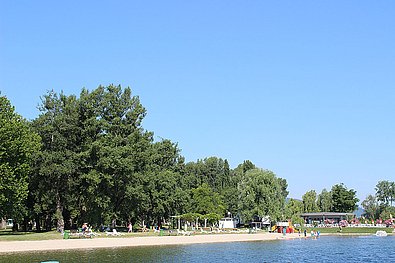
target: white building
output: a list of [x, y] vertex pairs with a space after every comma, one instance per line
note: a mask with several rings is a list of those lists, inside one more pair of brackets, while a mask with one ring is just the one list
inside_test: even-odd
[[227, 217], [225, 218], [223, 218], [219, 220], [219, 228], [236, 228], [237, 224], [237, 220], [233, 218]]

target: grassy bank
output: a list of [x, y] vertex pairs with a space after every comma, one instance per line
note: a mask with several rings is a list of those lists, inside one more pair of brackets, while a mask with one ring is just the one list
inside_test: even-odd
[[[43, 232], [13, 232], [9, 229], [5, 230], [0, 230], [0, 242], [9, 241], [23, 241], [46, 240], [50, 240], [61, 239], [63, 238], [61, 234], [55, 231]], [[344, 227], [340, 233], [339, 228], [304, 228], [302, 230], [306, 229], [309, 235], [312, 229], [314, 231], [319, 231], [323, 234], [334, 234], [366, 235], [375, 234], [379, 230], [383, 230], [390, 234], [393, 230], [393, 228], [386, 228], [348, 227]], [[130, 237], [159, 236], [159, 234], [152, 231], [148, 232], [144, 232], [124, 233], [121, 237]], [[93, 238], [112, 238], [111, 236], [107, 237], [105, 233], [101, 233], [100, 232], [101, 236]], [[166, 235], [177, 235], [174, 230], [171, 234], [167, 230], [162, 234]], [[199, 232], [194, 234], [200, 234]], [[77, 236], [72, 238], [78, 238]]]
[[[32, 231], [28, 232], [12, 232], [10, 228], [5, 230], [0, 230], [0, 242], [7, 241], [25, 241], [44, 240], [48, 240], [63, 239], [63, 236], [58, 232], [54, 230], [45, 232], [36, 232]], [[160, 234], [151, 230], [150, 232], [134, 232], [132, 233], [120, 232], [123, 235], [115, 237], [119, 238], [144, 237], [149, 236], [159, 236]], [[106, 236], [106, 233], [102, 232], [95, 232], [100, 235], [92, 238], [113, 238], [113, 236]], [[176, 231], [168, 232], [170, 231], [165, 231], [161, 234], [168, 236], [169, 235], [177, 235]], [[77, 239], [81, 237], [70, 237], [70, 239]]]
[[[371, 227], [373, 228], [367, 227], [344, 227], [340, 232], [340, 228], [321, 228], [315, 227], [317, 228], [306, 228], [306, 229], [309, 234], [311, 230], [320, 231], [320, 233], [333, 234], [374, 234], [378, 231], [380, 230], [385, 231], [388, 233], [393, 233], [391, 232], [395, 229], [391, 228], [385, 228]], [[305, 229], [304, 227], [303, 230]]]
[[43, 232], [35, 233], [37, 232], [12, 232], [10, 228], [6, 230], [1, 230], [0, 233], [0, 242], [5, 241], [21, 241], [42, 240], [47, 240], [60, 239], [62, 238], [61, 234], [55, 231]]

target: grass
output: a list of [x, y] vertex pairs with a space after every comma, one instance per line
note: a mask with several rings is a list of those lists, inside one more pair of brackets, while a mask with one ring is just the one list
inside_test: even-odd
[[[54, 230], [46, 232], [36, 232], [32, 231], [28, 232], [12, 232], [10, 228], [5, 230], [0, 230], [0, 242], [7, 241], [27, 241], [42, 240], [46, 240], [63, 239], [63, 236], [58, 232]], [[139, 232], [127, 233], [121, 231], [122, 236], [115, 236], [118, 238], [138, 237], [155, 236], [159, 236], [159, 233], [154, 233], [153, 231], [147, 232]], [[112, 236], [108, 236], [103, 232], [96, 232], [101, 235], [93, 238], [113, 238]], [[164, 231], [163, 235], [167, 236], [170, 235], [176, 235], [176, 230], [169, 234], [169, 231]], [[69, 237], [72, 239], [79, 238], [77, 237]]]
[[[12, 232], [10, 228], [5, 230], [0, 230], [0, 242], [9, 241], [27, 241], [42, 240], [46, 240], [63, 239], [62, 235], [56, 231], [42, 232]], [[320, 233], [333, 234], [367, 235], [374, 234], [379, 230], [383, 230], [388, 233], [392, 233], [393, 228], [378, 228], [356, 227], [344, 227], [340, 233], [339, 228], [306, 228], [308, 235], [312, 229], [313, 230], [320, 231]], [[119, 237], [127, 238], [134, 237], [154, 236], [158, 236], [159, 234], [152, 231], [148, 232], [139, 232], [129, 233], [121, 232], [125, 234]], [[169, 233], [168, 231], [164, 231], [164, 236], [172, 235], [176, 235], [176, 231]], [[102, 235], [99, 237], [94, 238], [113, 238], [112, 236], [108, 237], [103, 233], [99, 233]], [[200, 234], [198, 231], [196, 234]], [[302, 231], [305, 229], [304, 227]]]
[[45, 240], [62, 239], [62, 238], [61, 234], [55, 231], [43, 232], [12, 232], [10, 228], [5, 230], [0, 230], [0, 242], [5, 241], [24, 241], [41, 240]]
[[316, 227], [318, 228], [306, 228], [306, 229], [309, 234], [311, 230], [321, 231], [320, 232], [320, 233], [337, 234], [375, 234], [377, 231], [382, 230], [387, 232], [388, 233], [392, 233], [393, 229], [394, 228], [390, 228], [366, 227], [343, 227], [341, 233], [339, 229], [340, 228], [320, 228]]

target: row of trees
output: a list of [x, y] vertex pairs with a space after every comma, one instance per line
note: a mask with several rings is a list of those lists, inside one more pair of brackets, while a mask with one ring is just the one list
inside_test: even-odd
[[142, 124], [146, 111], [136, 96], [132, 96], [130, 88], [123, 89], [119, 86], [110, 85], [90, 91], [83, 89], [79, 97], [50, 92], [42, 97], [41, 114], [29, 123], [16, 113], [8, 100], [2, 96], [0, 102], [0, 218], [13, 218], [15, 222], [20, 222], [27, 226], [30, 221], [34, 221], [38, 230], [52, 228], [54, 221], [59, 231], [87, 222], [96, 226], [129, 222], [154, 225], [170, 220], [171, 216], [191, 213], [212, 216], [208, 218], [222, 217], [227, 211], [233, 215], [239, 215], [244, 222], [268, 215], [274, 220], [284, 218], [285, 200], [288, 194], [286, 180], [277, 177], [273, 172], [257, 168], [252, 162], [246, 161], [234, 169], [230, 169], [228, 162], [220, 158], [212, 157], [188, 163], [182, 158], [177, 144], [165, 139], [154, 141], [152, 132], [143, 129]]
[[[308, 191], [302, 196], [302, 200], [290, 199], [286, 205], [285, 212], [287, 218], [291, 218], [296, 222], [301, 221], [299, 216], [301, 213], [322, 212], [339, 212], [352, 213], [358, 208], [357, 204], [359, 200], [356, 196], [356, 191], [352, 189], [348, 189], [344, 184], [337, 184], [332, 187], [330, 191], [323, 189], [321, 193], [317, 194], [315, 190]], [[379, 181], [375, 189], [377, 194], [373, 195], [368, 195], [366, 199], [361, 202], [361, 205], [364, 210], [363, 216], [367, 219], [375, 221], [380, 219], [384, 220], [393, 218], [395, 215], [395, 207], [391, 204], [395, 199], [395, 182], [387, 181]]]
[[377, 194], [373, 195], [368, 195], [366, 199], [361, 203], [362, 206], [365, 211], [365, 216], [369, 219], [375, 220], [380, 219], [389, 219], [395, 217], [395, 207], [391, 204], [395, 199], [395, 182], [388, 181], [379, 181], [375, 189]]
[[321, 193], [317, 195], [316, 191], [314, 190], [307, 191], [302, 197], [303, 200], [291, 199], [287, 202], [285, 210], [285, 214], [286, 218], [292, 219], [293, 222], [303, 223], [303, 221], [300, 217], [300, 214], [304, 213], [323, 212], [340, 212], [349, 213], [353, 212], [358, 208], [357, 204], [359, 200], [356, 196], [356, 191], [352, 189], [348, 189], [344, 184], [337, 184], [332, 187], [330, 191], [323, 189]]
[[[166, 139], [154, 141], [152, 132], [145, 130], [141, 125], [146, 113], [138, 97], [132, 95], [130, 88], [123, 89], [119, 86], [110, 85], [90, 91], [83, 89], [78, 98], [74, 95], [67, 96], [62, 93], [50, 92], [42, 97], [39, 117], [29, 122], [18, 115], [6, 97], [0, 95], [0, 218], [12, 218], [26, 227], [30, 221], [35, 221], [37, 229], [51, 229], [55, 221], [58, 231], [88, 222], [96, 226], [130, 222], [138, 224], [159, 225], [170, 220], [174, 214], [189, 219], [204, 218], [212, 222], [226, 214], [238, 215], [245, 223], [268, 215], [273, 220], [292, 219], [295, 223], [300, 221], [299, 215], [304, 212], [353, 212], [357, 207], [356, 191], [341, 184], [334, 185], [330, 191], [324, 190], [319, 194], [312, 190], [305, 193], [301, 200], [291, 199], [286, 202], [287, 193], [287, 182], [270, 171], [258, 168], [251, 161], [245, 161], [234, 169], [230, 168], [227, 160], [213, 157], [186, 163], [176, 143]], [[374, 219], [389, 213], [395, 214], [392, 204], [395, 198], [395, 182], [382, 181], [377, 184], [375, 196], [370, 196], [362, 202], [367, 217]]]
[[357, 204], [359, 200], [356, 196], [356, 191], [352, 189], [348, 189], [344, 184], [337, 184], [332, 187], [330, 191], [323, 189], [321, 193], [317, 195], [314, 189], [307, 192], [302, 196], [303, 212], [338, 212], [351, 213], [357, 209]]

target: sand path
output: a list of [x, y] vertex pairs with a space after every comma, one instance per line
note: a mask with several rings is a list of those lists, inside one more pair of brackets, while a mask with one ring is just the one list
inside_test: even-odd
[[274, 233], [257, 233], [255, 234], [221, 234], [205, 235], [183, 236], [168, 236], [146, 237], [116, 238], [101, 238], [83, 239], [53, 240], [31, 241], [8, 241], [0, 242], [0, 253], [5, 253], [27, 251], [46, 251], [51, 250], [74, 249], [103, 248], [118, 247], [152, 246], [163, 245], [180, 245], [189, 244], [208, 243], [231, 242], [257, 241], [276, 240], [282, 240], [286, 239], [299, 238], [299, 234], [287, 234], [285, 239], [282, 234]]

